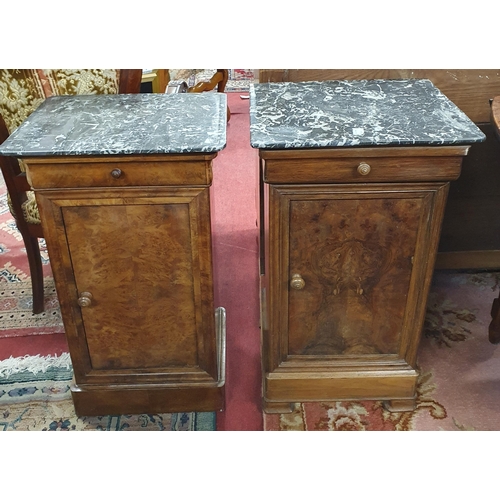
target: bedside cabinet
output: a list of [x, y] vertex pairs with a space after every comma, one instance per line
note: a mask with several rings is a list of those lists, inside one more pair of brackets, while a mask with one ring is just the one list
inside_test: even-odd
[[252, 145], [260, 150], [261, 236], [261, 317], [263, 368], [263, 400], [265, 412], [290, 412], [295, 402], [370, 399], [383, 400], [390, 411], [413, 410], [418, 372], [416, 360], [449, 182], [459, 177], [462, 159], [471, 143], [483, 140], [482, 132], [428, 81], [417, 81], [318, 82], [289, 84], [255, 84], [251, 91], [251, 123]]
[[225, 312], [223, 308], [214, 309], [210, 204], [210, 187], [212, 180], [212, 160], [225, 144], [226, 105], [224, 95], [191, 95], [142, 94], [136, 95], [62, 97], [47, 100], [1, 147], [1, 152], [24, 156], [29, 180], [35, 190], [61, 308], [74, 371], [74, 381], [71, 390], [77, 415], [90, 415], [220, 410], [224, 406], [225, 354]]

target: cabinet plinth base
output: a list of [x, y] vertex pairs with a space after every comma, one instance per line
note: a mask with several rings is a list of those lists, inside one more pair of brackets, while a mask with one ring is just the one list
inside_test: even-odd
[[386, 410], [393, 413], [402, 412], [414, 411], [416, 407], [415, 397], [408, 399], [404, 399], [384, 401], [383, 405]]
[[135, 387], [87, 389], [72, 384], [71, 390], [75, 411], [78, 416], [94, 416], [128, 414], [194, 412], [206, 412], [224, 409], [224, 387], [175, 388], [165, 387], [139, 389]]
[[215, 313], [218, 377], [217, 381], [201, 384], [158, 385], [150, 386], [144, 385], [140, 386], [131, 384], [97, 385], [76, 384], [74, 380], [70, 388], [77, 416], [93, 416], [131, 414], [171, 413], [184, 412], [207, 412], [223, 410], [225, 401], [226, 347], [226, 312], [224, 307], [217, 307]]
[[[415, 398], [408, 399], [383, 401], [383, 408], [392, 413], [407, 412], [415, 411], [416, 405]], [[271, 402], [263, 399], [263, 411], [267, 414], [288, 414], [294, 411], [296, 403], [284, 402]]]
[[275, 402], [269, 401], [264, 398], [262, 401], [263, 409], [264, 413], [271, 414], [292, 413], [294, 409], [294, 403], [284, 402]]
[[354, 371], [343, 371], [339, 369], [328, 372], [305, 373], [275, 372], [267, 374], [265, 378], [263, 405], [264, 413], [290, 413], [293, 409], [293, 403], [299, 403], [325, 401], [337, 401], [376, 400], [383, 401], [387, 410], [393, 412], [412, 411], [415, 407], [417, 372], [411, 368], [378, 372], [373, 370], [365, 371], [361, 369]]

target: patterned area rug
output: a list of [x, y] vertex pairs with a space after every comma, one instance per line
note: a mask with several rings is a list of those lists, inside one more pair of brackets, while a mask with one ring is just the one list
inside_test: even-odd
[[491, 320], [490, 312], [493, 299], [498, 296], [500, 273], [459, 273], [442, 271], [435, 273], [428, 304], [424, 333], [420, 347], [418, 360], [420, 372], [417, 393], [417, 407], [413, 412], [391, 413], [385, 410], [380, 401], [317, 403], [296, 404], [294, 413], [277, 415], [264, 415], [265, 430], [272, 431], [304, 430], [335, 431], [416, 431], [420, 430], [467, 431], [500, 430], [500, 346], [490, 344], [488, 340], [488, 325]]
[[3, 178], [0, 174], [0, 338], [59, 333], [64, 332], [60, 310], [47, 251], [44, 240], [39, 240], [41, 250], [44, 273], [45, 303], [43, 313], [35, 315], [32, 312], [32, 293], [28, 262], [22, 238], [9, 211], [6, 200], [6, 190]]
[[125, 415], [90, 417], [76, 417], [70, 393], [70, 384], [73, 376], [69, 354], [58, 357], [27, 356], [22, 358], [10, 358], [0, 362], [0, 431], [86, 431], [90, 430], [101, 431], [216, 431], [215, 412], [159, 414]]
[[53, 278], [45, 276], [44, 281], [45, 294], [44, 298], [45, 308], [42, 313], [34, 315], [32, 311], [32, 294], [31, 281], [27, 275], [7, 262], [0, 269], [0, 338], [15, 337], [30, 335], [37, 335], [63, 333], [64, 329]]

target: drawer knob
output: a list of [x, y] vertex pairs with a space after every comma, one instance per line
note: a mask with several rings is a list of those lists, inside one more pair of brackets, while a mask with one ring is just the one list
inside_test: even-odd
[[293, 274], [290, 282], [290, 286], [294, 289], [299, 290], [304, 288], [305, 286], [305, 282], [301, 276], [300, 274]]
[[358, 167], [357, 170], [359, 174], [365, 176], [369, 174], [371, 170], [371, 169], [370, 165], [364, 162], [361, 162]]
[[92, 301], [92, 294], [89, 292], [82, 292], [79, 298], [78, 299], [78, 303], [80, 307], [88, 307], [91, 305]]
[[111, 176], [116, 179], [120, 178], [122, 175], [122, 170], [117, 168], [111, 171]]

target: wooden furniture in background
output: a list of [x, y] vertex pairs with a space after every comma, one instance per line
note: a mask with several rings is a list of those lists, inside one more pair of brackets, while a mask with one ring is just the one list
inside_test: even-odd
[[[16, 226], [21, 234], [26, 251], [29, 266], [33, 300], [32, 310], [35, 315], [44, 312], [44, 285], [42, 264], [39, 244], [38, 239], [44, 237], [42, 227], [39, 220], [32, 220], [24, 216], [23, 205], [29, 203], [28, 194], [31, 190], [31, 186], [27, 182], [24, 170], [22, 170], [19, 161], [14, 158], [0, 156], [0, 165], [7, 189], [10, 200], [9, 208], [16, 224]], [[6, 125], [2, 116], [0, 114], [0, 144], [4, 142], [9, 135]]]
[[475, 123], [487, 137], [485, 142], [474, 145], [463, 162], [462, 173], [459, 179], [451, 183], [440, 239], [439, 251], [436, 262], [436, 268], [459, 269], [500, 269], [500, 218], [490, 215], [500, 212], [500, 170], [497, 165], [500, 154], [500, 142], [496, 141], [490, 120], [490, 100], [500, 94], [500, 69], [490, 69], [431, 70], [423, 69], [376, 69], [372, 70], [360, 69], [260, 69], [259, 74], [259, 82], [309, 81], [371, 79], [428, 78]]
[[[498, 298], [494, 299], [491, 311], [492, 320], [489, 326], [489, 341], [494, 344], [500, 343], [500, 293]], [[491, 103], [491, 121], [497, 140], [500, 141], [500, 96], [496, 96]], [[497, 163], [500, 168], [500, 154], [497, 159]], [[498, 211], [495, 215], [498, 217]]]
[[206, 82], [201, 82], [188, 89], [188, 92], [200, 92], [213, 90], [217, 85], [217, 92], [224, 92], [228, 79], [229, 71], [226, 69], [217, 69], [216, 73], [211, 77], [210, 81]]
[[[27, 182], [23, 164], [14, 158], [0, 156], [0, 165], [5, 181], [10, 200], [9, 207], [14, 218], [18, 229], [21, 234], [26, 250], [29, 265], [33, 297], [33, 314], [43, 313], [44, 308], [44, 288], [42, 264], [38, 239], [44, 237], [37, 206], [31, 187]], [[11, 95], [1, 96], [6, 100], [10, 101], [10, 106], [2, 107], [0, 114], [0, 145], [6, 140], [11, 132], [20, 124], [15, 119], [9, 120], [9, 116], [2, 116], [14, 111], [20, 116], [28, 117], [35, 108], [25, 109], [20, 109], [23, 105], [23, 92], [16, 95], [19, 100], [18, 106], [11, 107], [14, 99]], [[116, 90], [120, 93], [136, 93], [140, 92], [141, 70], [122, 69], [117, 71], [119, 85]], [[38, 89], [42, 92], [41, 85], [24, 80], [22, 84], [28, 89]], [[31, 76], [38, 78], [37, 70], [25, 70], [27, 80]], [[2, 77], [7, 77], [6, 72], [14, 73], [18, 70], [2, 70]], [[44, 95], [40, 93], [40, 97], [35, 104], [36, 105], [43, 100]], [[12, 123], [11, 130], [7, 127], [6, 122]], [[78, 76], [79, 70], [73, 70], [72, 73]], [[77, 84], [74, 88], [79, 88]], [[55, 86], [53, 90], [58, 90]]]
[[[195, 93], [214, 90], [216, 86], [218, 92], [224, 92], [228, 79], [229, 71], [226, 69], [217, 69], [216, 71], [209, 81], [204, 82], [200, 82], [191, 87], [188, 87], [187, 92], [191, 92]], [[152, 93], [164, 93], [170, 80], [170, 74], [168, 69], [155, 69], [151, 70], [145, 70], [142, 74], [142, 83], [152, 83]]]
[[141, 83], [151, 83], [152, 93], [164, 93], [166, 89], [167, 85], [170, 80], [169, 69], [153, 69], [151, 70], [143, 70], [142, 76]]
[[494, 130], [497, 137], [500, 141], [500, 96], [497, 96], [492, 100], [491, 105], [491, 119]]

